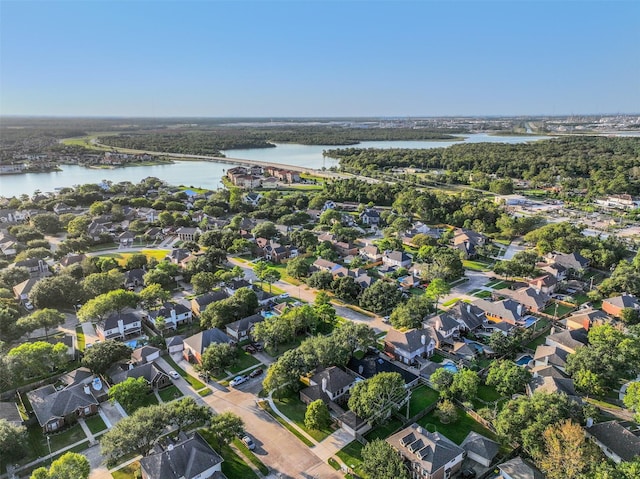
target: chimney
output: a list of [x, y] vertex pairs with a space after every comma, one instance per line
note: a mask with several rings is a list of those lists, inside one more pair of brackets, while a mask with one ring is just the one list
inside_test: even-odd
[[471, 313], [471, 304], [467, 303], [467, 312], [470, 313]]
[[423, 431], [421, 427], [418, 427], [416, 430], [416, 431], [418, 434], [422, 434]]
[[586, 427], [589, 428], [593, 426], [593, 422], [594, 422], [593, 418], [589, 417], [586, 421]]
[[359, 375], [362, 375], [364, 371], [364, 367], [365, 366], [361, 365], [358, 367], [358, 371]]
[[422, 345], [426, 345], [426, 335], [424, 334], [422, 335], [421, 336], [421, 343]]
[[83, 389], [85, 394], [90, 395], [91, 395], [90, 386], [88, 384], [83, 387]]
[[324, 376], [322, 379], [322, 391], [325, 392], [326, 392], [327, 384], [327, 380]]
[[167, 447], [168, 452], [169, 451], [172, 451], [174, 449], [174, 445], [173, 443], [169, 443]]

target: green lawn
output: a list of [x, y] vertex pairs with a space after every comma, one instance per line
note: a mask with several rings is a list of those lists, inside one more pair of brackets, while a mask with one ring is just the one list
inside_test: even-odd
[[230, 446], [226, 445], [220, 448], [216, 440], [206, 429], [202, 429], [198, 431], [208, 443], [214, 449], [221, 455], [224, 460], [222, 464], [222, 472], [230, 479], [248, 479], [257, 478], [255, 473], [235, 452]]
[[194, 377], [185, 372], [173, 359], [169, 354], [163, 357], [175, 370], [179, 374], [196, 390], [204, 389], [206, 385]]
[[272, 410], [270, 406], [266, 401], [262, 401], [258, 405], [266, 411], [284, 427], [295, 436], [299, 439], [306, 445], [313, 448], [314, 444], [304, 436], [296, 429]]
[[329, 436], [334, 430], [330, 428], [326, 428], [322, 430], [308, 429], [304, 424], [304, 420], [306, 409], [306, 405], [297, 396], [290, 396], [278, 399], [274, 399], [276, 406], [280, 411], [314, 439], [319, 442]]
[[172, 385], [159, 391], [159, 395], [163, 402], [168, 402], [174, 399], [181, 398], [182, 394], [178, 388], [174, 385]]
[[485, 271], [489, 271], [491, 264], [487, 262], [478, 260], [463, 260], [462, 263], [464, 268], [469, 270], [476, 271], [484, 272]]
[[492, 402], [498, 400], [501, 396], [495, 389], [494, 387], [481, 384], [478, 388], [477, 397], [482, 400], [486, 402]]
[[412, 417], [437, 401], [439, 397], [439, 393], [425, 385], [421, 385], [421, 386], [412, 391], [411, 397], [410, 399], [409, 416]]
[[399, 430], [402, 426], [402, 422], [398, 419], [392, 418], [387, 422], [383, 424], [376, 427], [365, 435], [366, 439], [369, 441], [376, 439], [385, 439], [391, 435]]
[[527, 348], [535, 351], [538, 346], [545, 344], [546, 338], [547, 336], [548, 335], [544, 334], [524, 345]]
[[[561, 317], [575, 310], [575, 307], [571, 307], [563, 304], [557, 303], [551, 303], [543, 312], [546, 314], [557, 317]], [[557, 305], [557, 310], [556, 308]]]
[[77, 325], [76, 328], [77, 347], [79, 351], [84, 351], [85, 349], [85, 336], [81, 325]]
[[137, 407], [133, 408], [126, 408], [122, 405], [123, 409], [130, 415], [138, 409], [142, 407], [144, 407], [152, 405], [156, 405], [158, 404], [158, 400], [155, 395], [156, 394], [151, 393], [147, 393], [144, 399]]
[[354, 440], [339, 451], [336, 454], [341, 460], [357, 474], [361, 477], [367, 478], [370, 477], [363, 472], [362, 467], [363, 462], [361, 453], [363, 446], [359, 441]]
[[496, 435], [476, 421], [469, 415], [461, 409], [457, 408], [459, 418], [455, 423], [445, 424], [441, 423], [435, 415], [435, 411], [433, 411], [418, 421], [417, 423], [431, 431], [434, 425], [436, 430], [457, 444], [461, 444], [464, 439], [470, 431], [474, 431], [491, 439], [497, 441]]
[[473, 295], [474, 296], [483, 299], [491, 298], [492, 294], [490, 291], [485, 290], [481, 290]]
[[238, 347], [237, 355], [233, 365], [227, 369], [234, 374], [257, 365], [261, 363], [251, 355], [245, 351]]
[[140, 470], [140, 465], [139, 461], [136, 461], [126, 466], [111, 473], [113, 479], [134, 479], [136, 476], [136, 472]]
[[100, 415], [94, 415], [94, 416], [87, 418], [85, 422], [91, 432], [94, 434], [105, 430], [107, 427]]

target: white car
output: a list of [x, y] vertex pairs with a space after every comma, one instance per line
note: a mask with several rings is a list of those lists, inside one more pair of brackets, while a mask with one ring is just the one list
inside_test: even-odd
[[247, 381], [249, 377], [245, 376], [237, 376], [232, 380], [231, 380], [229, 384], [232, 388], [233, 387], [237, 386]]
[[279, 295], [280, 300], [281, 299], [286, 299], [290, 297], [289, 293], [283, 293]]
[[29, 301], [28, 301], [24, 303], [24, 307], [29, 311], [33, 310], [34, 308], [33, 304]]
[[169, 376], [174, 379], [179, 379], [180, 377], [180, 375], [175, 371], [169, 371]]
[[255, 450], [255, 444], [251, 438], [252, 437], [246, 436], [245, 436], [241, 439], [248, 449], [252, 451]]

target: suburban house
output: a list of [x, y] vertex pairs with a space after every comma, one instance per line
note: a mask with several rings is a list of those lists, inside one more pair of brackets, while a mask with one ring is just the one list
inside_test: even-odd
[[40, 276], [49, 274], [49, 268], [47, 264], [43, 259], [35, 258], [32, 258], [24, 260], [15, 262], [13, 267], [23, 267], [28, 269], [31, 276]]
[[545, 344], [548, 346], [559, 348], [571, 354], [575, 353], [579, 348], [587, 345], [588, 341], [588, 334], [586, 329], [577, 329], [558, 332], [554, 334], [554, 328], [552, 328], [552, 334], [548, 335], [545, 340]]
[[30, 292], [33, 287], [39, 280], [39, 278], [30, 278], [14, 286], [13, 289], [14, 295], [17, 300], [24, 303], [24, 302], [28, 301], [28, 296]]
[[493, 322], [506, 322], [514, 325], [523, 321], [523, 315], [525, 312], [523, 305], [511, 299], [502, 300], [502, 301], [491, 302], [486, 300], [481, 299], [471, 303], [483, 311], [487, 320]]
[[529, 462], [523, 459], [519, 456], [497, 466], [501, 474], [495, 479], [545, 479], [545, 475]]
[[124, 284], [125, 288], [134, 288], [140, 286], [144, 286], [144, 281], [143, 279], [145, 272], [143, 269], [138, 268], [130, 270], [124, 273], [125, 277]]
[[272, 240], [268, 240], [264, 238], [256, 238], [256, 244], [259, 249], [261, 254], [264, 258], [277, 264], [292, 256], [290, 248]]
[[196, 317], [200, 316], [201, 312], [205, 310], [208, 305], [215, 302], [220, 301], [229, 297], [225, 290], [219, 290], [203, 294], [191, 300], [191, 308], [192, 312]]
[[557, 278], [551, 273], [548, 273], [529, 280], [528, 285], [533, 288], [537, 291], [541, 293], [549, 295], [553, 293], [557, 289], [558, 282]]
[[382, 261], [384, 265], [389, 266], [409, 268], [412, 263], [412, 258], [408, 254], [403, 251], [391, 251], [389, 252], [385, 252], [382, 257]]
[[605, 422], [598, 423], [585, 428], [586, 435], [602, 450], [605, 455], [616, 463], [634, 461], [640, 454], [640, 431], [636, 426], [631, 423], [613, 420]]
[[97, 391], [93, 385], [80, 382], [57, 390], [52, 383], [27, 393], [27, 396], [40, 425], [45, 433], [55, 432], [66, 425], [74, 424], [77, 419], [98, 413], [98, 400], [93, 393], [101, 393], [103, 387], [101, 383], [94, 383], [101, 385]]
[[538, 291], [531, 287], [527, 286], [513, 290], [506, 288], [493, 291], [492, 295], [495, 299], [504, 298], [509, 298], [525, 306], [527, 311], [536, 312], [544, 311], [550, 299], [550, 295]]
[[152, 208], [144, 207], [140, 207], [142, 208], [138, 208], [137, 213], [138, 218], [142, 219], [149, 223], [155, 223], [159, 218], [159, 211]]
[[171, 354], [184, 351], [184, 342], [183, 344], [184, 336], [177, 335], [166, 339], [167, 350]]
[[135, 235], [129, 231], [125, 231], [118, 236], [117, 239], [119, 246], [119, 248], [129, 248], [134, 245], [133, 244], [135, 239]]
[[226, 334], [221, 330], [217, 328], [213, 328], [198, 333], [184, 339], [183, 342], [184, 345], [183, 356], [187, 361], [201, 363], [202, 361], [202, 355], [208, 346], [214, 343], [233, 343], [234, 341]]
[[313, 375], [309, 380], [309, 387], [305, 388], [300, 391], [300, 399], [307, 405], [318, 399], [322, 399], [325, 403], [336, 402], [347, 394], [357, 381], [356, 377], [348, 373], [337, 367], [333, 366], [322, 370]]
[[378, 211], [372, 208], [367, 208], [358, 216], [363, 224], [373, 226], [377, 226], [380, 222], [380, 215]]
[[575, 252], [570, 254], [559, 253], [547, 255], [553, 263], [563, 266], [571, 275], [571, 273], [575, 276], [581, 277], [590, 263], [590, 260]]
[[17, 253], [18, 244], [17, 239], [13, 237], [8, 235], [4, 235], [0, 233], [0, 251], [4, 257], [14, 257]]
[[618, 194], [614, 195], [611, 195], [606, 198], [602, 199], [596, 199], [595, 203], [606, 208], [613, 208], [629, 210], [634, 209], [640, 208], [640, 201], [636, 199], [632, 196], [628, 194]]
[[465, 450], [467, 457], [480, 464], [488, 468], [499, 452], [500, 444], [494, 441], [489, 439], [484, 436], [471, 430], [460, 445]]
[[456, 227], [452, 241], [453, 248], [461, 251], [466, 259], [472, 259], [477, 257], [478, 253], [478, 248], [488, 244], [488, 240], [486, 236], [471, 230]]
[[13, 425], [18, 426], [23, 425], [23, 420], [21, 415], [15, 402], [8, 402], [0, 401], [0, 419], [3, 419]]
[[586, 310], [581, 310], [560, 321], [560, 323], [570, 330], [579, 329], [584, 329], [588, 331], [592, 326], [602, 324], [610, 320], [607, 314], [600, 310], [588, 309]]
[[149, 363], [160, 357], [160, 349], [149, 345], [146, 345], [141, 347], [134, 350], [131, 355], [131, 360], [133, 364], [138, 365]]
[[230, 281], [225, 284], [224, 289], [227, 293], [230, 296], [234, 295], [239, 289], [244, 288], [252, 288], [252, 284], [244, 279], [235, 279]]
[[170, 386], [172, 382], [169, 376], [163, 371], [153, 362], [149, 362], [138, 366], [133, 367], [111, 375], [111, 377], [113, 384], [118, 384], [125, 381], [129, 378], [137, 379], [143, 377], [152, 389], [161, 389]]
[[359, 250], [359, 254], [371, 262], [378, 262], [382, 260], [382, 255], [380, 251], [376, 245], [367, 245]]
[[69, 253], [59, 260], [59, 265], [64, 268], [68, 267], [75, 264], [80, 264], [87, 256], [84, 254], [73, 253]]
[[262, 198], [262, 194], [254, 192], [249, 192], [251, 193], [247, 193], [243, 198], [243, 201], [248, 204], [253, 205], [251, 206], [257, 207], [259, 202]]
[[417, 424], [413, 423], [385, 440], [409, 463], [412, 478], [439, 479], [451, 478], [460, 469], [465, 455], [465, 450], [441, 434], [428, 432]]
[[567, 268], [558, 263], [548, 262], [550, 263], [537, 263], [536, 268], [550, 274], [559, 282], [565, 281], [567, 278]]
[[265, 318], [260, 314], [256, 314], [233, 322], [226, 325], [226, 333], [237, 342], [239, 342], [249, 338], [255, 324], [262, 322]]
[[534, 366], [547, 366], [552, 365], [564, 372], [566, 368], [566, 362], [569, 354], [566, 350], [556, 347], [558, 346], [538, 345], [534, 355]]
[[197, 237], [203, 232], [199, 228], [189, 227], [180, 227], [175, 232], [179, 240], [184, 241], [196, 241]]
[[182, 248], [178, 248], [171, 250], [167, 256], [163, 259], [170, 262], [174, 264], [179, 264], [183, 262], [187, 258], [192, 255], [189, 250]]
[[619, 318], [623, 310], [628, 308], [640, 311], [640, 303], [636, 297], [627, 293], [623, 293], [622, 295], [606, 299], [602, 301], [602, 310], [614, 317]]
[[193, 313], [188, 307], [180, 303], [165, 302], [159, 310], [148, 312], [148, 317], [154, 321], [158, 318], [163, 318], [165, 328], [175, 330], [178, 326], [192, 322]]
[[384, 350], [387, 355], [405, 364], [413, 364], [417, 357], [427, 358], [432, 356], [436, 347], [436, 341], [432, 336], [431, 330], [425, 329], [413, 329], [401, 332], [395, 329], [390, 329], [384, 339]]
[[436, 347], [439, 347], [444, 341], [452, 345], [455, 339], [459, 339], [459, 330], [460, 326], [457, 320], [452, 316], [447, 313], [444, 313], [423, 321], [423, 328], [432, 330], [433, 332], [432, 337], [435, 337], [436, 343]]
[[96, 330], [97, 334], [101, 340], [114, 339], [118, 339], [123, 340], [127, 337], [141, 334], [142, 328], [141, 319], [133, 313], [116, 313], [112, 314], [103, 322], [96, 324]]
[[538, 375], [531, 380], [526, 386], [527, 394], [531, 396], [535, 392], [542, 392], [550, 394], [555, 393], [564, 394], [572, 398], [578, 399], [578, 395], [575, 389], [573, 378], [562, 378], [554, 375], [546, 376], [542, 376]]
[[466, 303], [458, 300], [446, 313], [452, 317], [458, 322], [460, 331], [475, 331], [483, 327], [485, 322], [485, 313], [482, 309], [471, 303]]
[[163, 445], [157, 444], [148, 456], [144, 457], [140, 460], [141, 475], [142, 479], [227, 479], [221, 471], [221, 465], [223, 460], [200, 435], [197, 431], [190, 437], [182, 432], [175, 441]]

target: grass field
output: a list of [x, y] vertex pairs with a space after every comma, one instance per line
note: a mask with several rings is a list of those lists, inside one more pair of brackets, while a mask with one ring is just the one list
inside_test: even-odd
[[576, 307], [571, 307], [563, 304], [557, 303], [554, 304], [552, 303], [543, 311], [544, 313], [558, 318], [563, 316], [573, 311]]
[[462, 262], [464, 268], [474, 271], [481, 271], [479, 272], [490, 271], [491, 263], [483, 261], [477, 260], [463, 260]]
[[439, 393], [425, 385], [423, 385], [413, 390], [410, 399], [409, 416], [412, 417], [437, 401], [439, 397]]
[[261, 473], [265, 476], [269, 474], [269, 470], [259, 458], [238, 438], [234, 438], [233, 445], [244, 454], [244, 455], [253, 465], [259, 469]]
[[392, 418], [387, 422], [374, 428], [374, 429], [365, 434], [366, 440], [371, 441], [377, 439], [384, 439], [396, 432], [402, 427], [402, 423], [399, 419]]
[[94, 415], [94, 416], [87, 418], [85, 422], [91, 432], [94, 434], [105, 430], [107, 427], [100, 415]]
[[446, 424], [441, 423], [433, 411], [418, 421], [418, 424], [426, 428], [427, 430], [432, 431], [434, 426], [437, 432], [441, 433], [448, 438], [457, 444], [461, 444], [470, 431], [474, 431], [490, 439], [498, 441], [496, 435], [476, 421], [462, 409], [457, 408], [458, 416], [458, 420], [452, 423]]
[[205, 429], [198, 430], [207, 443], [221, 455], [224, 460], [222, 464], [222, 471], [228, 479], [252, 479], [257, 477], [255, 473], [235, 452], [229, 445], [223, 445], [221, 449], [216, 440], [212, 434]]
[[158, 400], [155, 395], [156, 394], [150, 393], [146, 394], [146, 395], [144, 399], [137, 407], [133, 408], [125, 408], [123, 404], [122, 408], [130, 415], [138, 409], [144, 407], [152, 405], [157, 405], [159, 404]]
[[369, 476], [364, 473], [362, 469], [363, 460], [362, 459], [362, 451], [363, 445], [356, 440], [354, 440], [335, 454], [359, 476], [363, 478], [368, 478]]
[[76, 327], [76, 329], [77, 347], [79, 351], [84, 351], [85, 349], [85, 336], [81, 325], [80, 325]]
[[262, 401], [258, 405], [266, 411], [284, 427], [288, 430], [305, 444], [309, 447], [313, 447], [315, 445], [304, 436], [296, 429], [272, 410], [270, 406], [266, 401]]
[[329, 436], [334, 431], [330, 427], [322, 430], [308, 429], [304, 424], [304, 419], [306, 410], [306, 406], [296, 395], [279, 399], [274, 399], [275, 404], [280, 411], [314, 439], [319, 442]]
[[182, 396], [182, 394], [178, 388], [174, 385], [172, 385], [159, 391], [158, 393], [161, 398], [163, 402], [168, 402], [172, 400], [176, 399]]
[[159, 261], [162, 261], [169, 252], [169, 250], [165, 249], [143, 249], [138, 252], [116, 253], [107, 253], [99, 256], [112, 257], [122, 266], [124, 265], [129, 257], [135, 254], [143, 254], [149, 259], [154, 258]]
[[450, 306], [454, 304], [460, 300], [461, 299], [456, 297], [443, 302], [441, 306], [446, 307]]
[[248, 368], [255, 366], [261, 363], [248, 353], [238, 347], [238, 353], [233, 366], [229, 367], [228, 369], [231, 373], [235, 374]]

